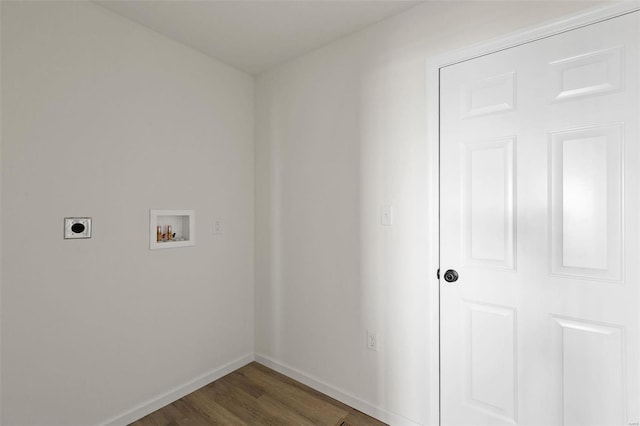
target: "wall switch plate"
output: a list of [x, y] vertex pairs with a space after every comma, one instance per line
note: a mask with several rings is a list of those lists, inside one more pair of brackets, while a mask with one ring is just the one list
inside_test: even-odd
[[390, 205], [382, 205], [380, 211], [380, 217], [381, 225], [385, 226], [389, 226], [393, 225], [393, 207]]
[[91, 238], [92, 219], [88, 217], [68, 217], [64, 219], [64, 239], [82, 239]]
[[219, 220], [214, 220], [213, 225], [213, 234], [222, 234], [223, 232], [223, 222]]
[[375, 351], [378, 351], [378, 345], [379, 343], [378, 334], [374, 332], [367, 331], [367, 339], [366, 346], [367, 344], [367, 349]]

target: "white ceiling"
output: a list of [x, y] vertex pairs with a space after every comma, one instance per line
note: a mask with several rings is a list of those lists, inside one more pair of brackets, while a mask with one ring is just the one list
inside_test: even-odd
[[268, 0], [254, 1], [176, 0], [167, 1], [131, 0], [101, 0], [94, 2], [101, 6], [237, 68], [253, 74], [257, 74], [285, 61], [312, 50], [421, 3], [420, 1], [389, 0], [367, 1], [360, 0], [324, 1], [272, 1]]

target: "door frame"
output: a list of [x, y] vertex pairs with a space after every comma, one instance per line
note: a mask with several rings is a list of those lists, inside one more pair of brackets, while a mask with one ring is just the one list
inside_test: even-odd
[[436, 408], [430, 410], [429, 425], [441, 425], [440, 394], [441, 375], [440, 368], [440, 288], [436, 272], [440, 266], [440, 223], [439, 219], [440, 209], [440, 153], [439, 149], [440, 139], [440, 71], [444, 67], [553, 36], [565, 32], [640, 10], [640, 1], [626, 1], [601, 5], [504, 36], [432, 57], [427, 60], [426, 80], [427, 118], [427, 140], [430, 171], [429, 176], [429, 213], [430, 245], [429, 250], [431, 255], [427, 264], [430, 278], [429, 286], [429, 331], [431, 336], [429, 354], [429, 406]]

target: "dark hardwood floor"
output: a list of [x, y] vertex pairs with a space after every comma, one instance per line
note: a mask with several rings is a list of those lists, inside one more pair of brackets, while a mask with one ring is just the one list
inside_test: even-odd
[[385, 424], [315, 390], [257, 363], [253, 362], [161, 409], [135, 422], [130, 426], [193, 426], [216, 425], [304, 425], [351, 426], [377, 426]]

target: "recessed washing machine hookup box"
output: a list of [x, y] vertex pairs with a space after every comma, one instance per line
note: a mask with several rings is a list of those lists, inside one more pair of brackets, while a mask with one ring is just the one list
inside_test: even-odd
[[194, 210], [158, 210], [152, 209], [150, 212], [150, 225], [149, 229], [150, 247], [151, 250], [160, 249], [195, 246], [195, 223]]

